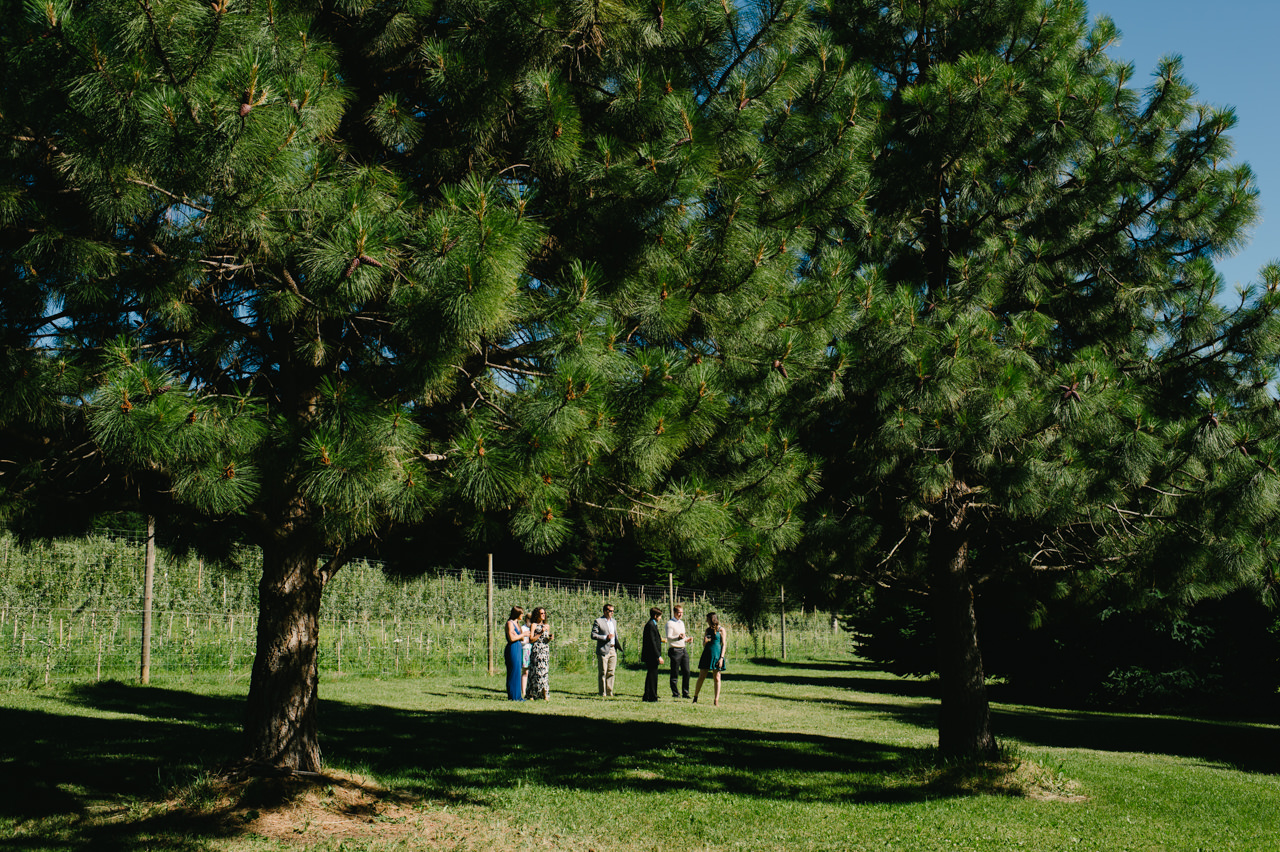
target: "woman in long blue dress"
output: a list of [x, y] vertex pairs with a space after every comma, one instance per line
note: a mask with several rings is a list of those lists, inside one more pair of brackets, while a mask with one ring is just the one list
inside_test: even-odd
[[725, 666], [725, 656], [727, 644], [727, 631], [720, 624], [716, 613], [712, 612], [707, 615], [708, 626], [704, 634], [704, 647], [698, 664], [699, 672], [692, 703], [696, 703], [705, 678], [711, 672], [713, 679], [713, 705], [718, 706], [721, 692], [721, 674]]
[[524, 655], [524, 638], [529, 629], [522, 625], [523, 608], [514, 605], [505, 626], [507, 643], [503, 654], [506, 667], [506, 684], [508, 700], [522, 701], [522, 674]]

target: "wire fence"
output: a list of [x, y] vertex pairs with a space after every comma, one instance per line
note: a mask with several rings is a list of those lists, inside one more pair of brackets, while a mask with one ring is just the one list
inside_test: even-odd
[[[707, 612], [719, 611], [729, 627], [731, 657], [830, 658], [848, 653], [850, 639], [829, 613], [782, 611], [780, 598], [772, 600], [770, 614], [753, 613], [754, 631], [738, 626], [738, 596], [677, 586], [610, 583], [492, 571], [492, 593], [488, 571], [444, 567], [410, 580], [388, 576], [377, 562], [357, 562], [344, 567], [327, 587], [320, 620], [320, 657], [323, 677], [414, 677], [435, 671], [480, 672], [501, 666], [501, 628], [511, 606], [546, 607], [556, 638], [552, 646], [553, 669], [576, 672], [594, 667], [590, 626], [606, 598], [616, 607], [624, 644], [624, 662], [636, 661], [640, 632], [651, 605], [669, 612], [671, 591], [683, 607], [690, 632], [698, 632]], [[90, 538], [20, 548], [11, 538], [0, 538], [0, 684], [33, 687], [60, 681], [129, 680], [138, 678], [141, 655], [143, 540], [137, 535], [108, 533]], [[248, 549], [229, 565], [211, 567], [194, 558], [176, 558], [161, 551], [156, 572], [150, 657], [150, 676], [249, 678], [255, 653], [259, 556]]]

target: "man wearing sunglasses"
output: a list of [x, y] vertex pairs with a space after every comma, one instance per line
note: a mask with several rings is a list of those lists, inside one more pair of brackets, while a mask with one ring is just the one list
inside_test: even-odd
[[598, 672], [598, 688], [601, 697], [612, 697], [614, 693], [614, 684], [618, 653], [617, 626], [614, 616], [614, 606], [606, 603], [603, 607], [603, 613], [593, 624], [590, 637], [598, 643], [596, 649]]

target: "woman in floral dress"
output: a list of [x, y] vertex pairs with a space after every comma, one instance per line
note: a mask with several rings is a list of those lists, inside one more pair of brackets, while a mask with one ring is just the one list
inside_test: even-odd
[[545, 700], [549, 695], [549, 685], [548, 681], [550, 657], [550, 642], [553, 638], [545, 607], [536, 607], [532, 613], [530, 627], [531, 655], [526, 698], [532, 700], [540, 699]]

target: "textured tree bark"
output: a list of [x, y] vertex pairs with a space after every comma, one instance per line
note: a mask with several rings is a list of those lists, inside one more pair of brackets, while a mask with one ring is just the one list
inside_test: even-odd
[[251, 766], [280, 770], [321, 771], [321, 759], [318, 734], [318, 620], [325, 579], [315, 547], [288, 540], [263, 550], [263, 573], [259, 589], [259, 611], [256, 654], [252, 673], [245, 720], [246, 758]]
[[987, 695], [982, 657], [979, 645], [973, 591], [967, 563], [969, 545], [962, 508], [943, 523], [936, 523], [930, 535], [929, 555], [932, 583], [930, 592], [937, 645], [941, 690], [939, 726], [939, 748], [942, 755], [951, 757], [992, 755], [997, 751], [997, 743], [991, 732], [989, 699]]

